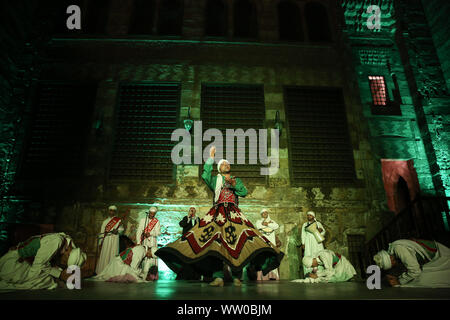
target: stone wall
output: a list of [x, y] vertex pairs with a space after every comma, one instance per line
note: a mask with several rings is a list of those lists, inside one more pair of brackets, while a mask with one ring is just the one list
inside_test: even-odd
[[[362, 234], [369, 240], [392, 215], [386, 209], [386, 199], [381, 177], [380, 158], [387, 152], [410, 142], [420, 149], [422, 144], [414, 134], [415, 126], [407, 127], [414, 117], [410, 101], [406, 97], [402, 107], [406, 111], [397, 127], [406, 129], [405, 139], [398, 139], [394, 147], [387, 131], [379, 138], [375, 132], [384, 125], [373, 126], [380, 119], [372, 119], [368, 112], [366, 88], [362, 88], [363, 78], [359, 78], [360, 56], [355, 57], [349, 41], [338, 28], [332, 28], [334, 42], [325, 44], [301, 43], [282, 43], [277, 41], [276, 1], [258, 1], [260, 35], [258, 41], [236, 42], [229, 38], [219, 41], [203, 39], [203, 1], [185, 1], [185, 17], [182, 37], [169, 40], [156, 37], [132, 37], [126, 35], [132, 8], [131, 1], [113, 0], [110, 10], [106, 35], [94, 36], [54, 37], [47, 48], [47, 59], [41, 63], [42, 72], [38, 80], [92, 82], [98, 85], [93, 121], [101, 121], [104, 129], [99, 135], [93, 127], [89, 135], [85, 169], [78, 186], [71, 181], [46, 182], [38, 181], [23, 186], [27, 197], [41, 205], [35, 209], [37, 220], [56, 224], [57, 231], [64, 231], [72, 235], [77, 243], [89, 253], [92, 268], [96, 250], [96, 236], [110, 204], [116, 204], [122, 216], [130, 208], [127, 220], [127, 234], [133, 239], [137, 221], [152, 204], [158, 206], [164, 234], [159, 240], [161, 246], [180, 235], [179, 221], [191, 204], [198, 206], [201, 217], [210, 209], [212, 193], [199, 178], [200, 166], [178, 166], [176, 180], [166, 186], [153, 181], [135, 182], [113, 182], [108, 180], [107, 168], [113, 143], [118, 83], [124, 81], [175, 81], [181, 84], [181, 105], [180, 120], [186, 116], [187, 107], [191, 105], [191, 116], [200, 121], [201, 84], [207, 82], [263, 84], [267, 125], [274, 119], [276, 111], [280, 111], [282, 121], [288, 126], [284, 104], [283, 85], [339, 87], [343, 89], [350, 138], [354, 156], [357, 181], [351, 186], [292, 186], [290, 174], [289, 145], [285, 129], [280, 139], [280, 170], [263, 185], [246, 184], [250, 194], [239, 203], [252, 222], [258, 218], [262, 207], [271, 209], [271, 217], [281, 225], [278, 234], [286, 256], [280, 268], [282, 279], [291, 279], [300, 277], [300, 227], [306, 219], [306, 211], [313, 209], [327, 230], [326, 246], [348, 256], [347, 234]], [[327, 5], [332, 26], [342, 19], [334, 1], [322, 1]], [[427, 185], [429, 171], [425, 168], [421, 177], [421, 184]], [[418, 161], [423, 152], [414, 154]]]

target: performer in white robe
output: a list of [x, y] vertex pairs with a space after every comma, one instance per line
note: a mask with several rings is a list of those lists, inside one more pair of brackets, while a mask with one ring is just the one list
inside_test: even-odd
[[76, 265], [81, 267], [86, 259], [86, 254], [76, 247], [71, 238], [67, 235], [63, 233], [51, 233], [32, 237], [9, 250], [4, 256], [0, 258], [0, 289], [54, 289], [58, 287], [57, 279], [66, 281], [72, 273], [67, 273], [66, 271], [68, 266]]
[[108, 208], [110, 216], [103, 221], [101, 228], [101, 232], [99, 235], [99, 247], [101, 248], [99, 257], [96, 268], [96, 273], [100, 274], [103, 270], [109, 263], [113, 259], [119, 254], [119, 236], [124, 232], [124, 228], [122, 224], [122, 220], [116, 216], [117, 212], [117, 206], [111, 206]]
[[305, 256], [302, 261], [303, 265], [311, 268], [317, 268], [316, 272], [311, 272], [307, 278], [294, 280], [292, 282], [314, 282], [327, 283], [344, 282], [350, 280], [353, 276], [357, 274], [355, 269], [345, 256], [341, 255], [330, 250], [325, 249], [317, 253], [317, 255], [313, 257], [309, 256]]
[[145, 258], [152, 258], [157, 248], [152, 248], [142, 245], [138, 245], [131, 248], [128, 248], [122, 252], [109, 263], [100, 274], [94, 277], [93, 280], [116, 282], [146, 282], [146, 273], [143, 268], [142, 263]]
[[[323, 243], [318, 243], [313, 233], [306, 230], [306, 227], [313, 223], [317, 223], [317, 229], [324, 238], [326, 232], [323, 226], [320, 222], [315, 219], [315, 214], [312, 210], [307, 213], [307, 221], [302, 225], [301, 238], [303, 253], [304, 256], [315, 256], [319, 251], [324, 250]], [[314, 269], [303, 266], [304, 274], [306, 278], [307, 274], [313, 271]]]
[[[147, 216], [141, 219], [136, 233], [136, 241], [138, 245], [142, 244], [151, 248], [157, 249], [157, 238], [161, 233], [159, 220], [155, 216], [157, 212], [157, 207], [151, 207]], [[158, 273], [154, 274], [152, 273], [148, 274], [148, 272], [152, 266], [157, 268], [158, 264], [158, 256], [152, 256], [154, 257], [144, 259], [144, 271], [147, 275], [147, 280], [158, 280]]]
[[[263, 209], [260, 213], [262, 218], [256, 221], [255, 225], [258, 230], [276, 247], [276, 238], [275, 231], [280, 227], [275, 221], [270, 218], [268, 209]], [[257, 280], [279, 280], [279, 276], [278, 269], [274, 269], [265, 276], [262, 275], [262, 271], [257, 271]]]
[[401, 239], [391, 243], [387, 251], [383, 250], [376, 254], [373, 258], [377, 265], [382, 269], [386, 270], [395, 271], [390, 269], [399, 269], [402, 273], [398, 275], [388, 274], [387, 279], [390, 285], [396, 287], [427, 287], [431, 288], [450, 287], [450, 249], [442, 244], [432, 240], [412, 239], [414, 240]]

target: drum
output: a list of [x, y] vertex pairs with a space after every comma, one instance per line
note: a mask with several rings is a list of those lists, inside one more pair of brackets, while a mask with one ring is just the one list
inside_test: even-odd
[[325, 239], [320, 233], [317, 229], [317, 224], [318, 223], [314, 222], [305, 227], [305, 230], [313, 234], [317, 242], [320, 243], [324, 241]]

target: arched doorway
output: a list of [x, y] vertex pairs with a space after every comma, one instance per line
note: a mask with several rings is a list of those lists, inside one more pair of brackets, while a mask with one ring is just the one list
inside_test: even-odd
[[395, 194], [396, 205], [398, 212], [399, 212], [408, 207], [408, 206], [411, 202], [410, 191], [407, 182], [402, 178], [404, 177], [400, 176], [399, 177]]

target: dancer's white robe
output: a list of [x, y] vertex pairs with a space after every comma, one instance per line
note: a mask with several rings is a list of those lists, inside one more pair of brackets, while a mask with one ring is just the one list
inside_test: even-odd
[[431, 288], [450, 287], [450, 249], [442, 244], [437, 242], [436, 243], [438, 250], [430, 262], [424, 264], [421, 268], [416, 256], [416, 253], [429, 258], [429, 253], [421, 246], [415, 242], [410, 240], [397, 240], [390, 244], [388, 251], [389, 254], [394, 256], [401, 261], [407, 269], [398, 279], [401, 287], [427, 287]]
[[[306, 222], [302, 225], [301, 237], [301, 241], [304, 246], [304, 256], [309, 256], [314, 257], [319, 251], [324, 250], [324, 248], [323, 243], [318, 243], [316, 239], [312, 233], [307, 231], [306, 226], [310, 223]], [[320, 222], [316, 220], [317, 226], [317, 227], [322, 229], [321, 235], [324, 237], [326, 232], [324, 227], [323, 226]], [[303, 267], [304, 273], [304, 275], [308, 274], [308, 273], [312, 272], [312, 268]]]
[[293, 282], [320, 283], [327, 283], [344, 282], [350, 280], [353, 276], [357, 274], [356, 271], [350, 262], [342, 254], [336, 265], [333, 266], [333, 256], [336, 256], [334, 252], [326, 249], [319, 252], [313, 257], [316, 258], [319, 265], [316, 273], [318, 277], [315, 279], [310, 278], [293, 280]]
[[[265, 219], [263, 218], [257, 220], [255, 225], [258, 230], [274, 245], [276, 246], [276, 237], [275, 232], [279, 227], [279, 225], [269, 217]], [[261, 271], [258, 272], [258, 280], [279, 279], [279, 276], [278, 269], [275, 269], [271, 271], [265, 276], [263, 276]], [[268, 225], [266, 226], [262, 224], [264, 222], [268, 222]]]
[[120, 221], [118, 221], [110, 231], [117, 230], [118, 234], [109, 233], [104, 236], [105, 229], [107, 225], [114, 217], [108, 217], [103, 221], [101, 229], [101, 234], [99, 237], [99, 247], [101, 244], [101, 250], [99, 258], [97, 264], [96, 269], [96, 273], [100, 274], [103, 270], [109, 263], [113, 259], [119, 254], [119, 236], [125, 231]]
[[122, 258], [119, 256], [115, 257], [104, 269], [101, 273], [94, 277], [93, 276], [93, 280], [106, 281], [112, 278], [121, 276], [133, 279], [134, 278], [136, 282], [145, 282], [146, 274], [143, 269], [141, 265], [143, 260], [146, 255], [147, 249], [143, 246], [139, 245], [132, 248], [133, 254], [131, 263], [129, 265], [123, 262]]
[[19, 250], [11, 250], [0, 258], [0, 289], [54, 289], [58, 287], [57, 280], [63, 270], [59, 267], [51, 266], [50, 262], [55, 255], [61, 250], [66, 238], [72, 240], [65, 233], [54, 233], [42, 237], [40, 241], [40, 247], [37, 252], [32, 265], [25, 261], [19, 262]]
[[[141, 236], [145, 229], [152, 219], [148, 220], [149, 219], [143, 218], [139, 221], [139, 225], [136, 234], [136, 240], [137, 244], [142, 244], [150, 247], [153, 249], [157, 249], [157, 237], [161, 234], [160, 225], [160, 221], [158, 221], [150, 232], [150, 236], [146, 238], [141, 242]], [[151, 258], [144, 258], [144, 272], [147, 274], [151, 266], [158, 266], [158, 259], [156, 256]], [[146, 221], [147, 219], [147, 225], [145, 225]]]

